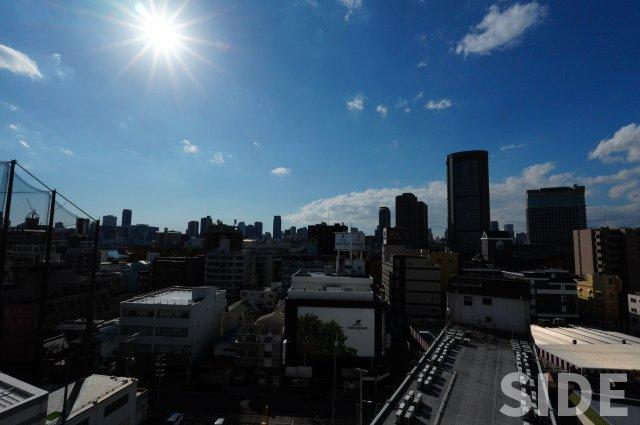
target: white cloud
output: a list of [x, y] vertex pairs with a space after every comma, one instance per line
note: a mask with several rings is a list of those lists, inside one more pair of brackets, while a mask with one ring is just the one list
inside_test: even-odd
[[383, 104], [380, 104], [376, 106], [376, 111], [382, 118], [386, 117], [388, 113], [388, 108], [387, 106]]
[[183, 152], [192, 155], [199, 153], [199, 147], [196, 145], [191, 143], [188, 139], [185, 139], [180, 141], [182, 148]]
[[342, 6], [346, 8], [346, 13], [344, 17], [345, 22], [348, 22], [351, 18], [354, 13], [362, 7], [362, 0], [338, 0], [338, 1]]
[[523, 148], [526, 145], [522, 144], [507, 144], [509, 145], [504, 145], [500, 147], [500, 151], [506, 151], [510, 150]]
[[212, 158], [211, 157], [208, 161], [216, 165], [222, 165], [226, 162], [222, 153], [215, 153]]
[[632, 123], [622, 127], [616, 131], [612, 138], [603, 140], [599, 142], [596, 148], [589, 153], [589, 160], [598, 159], [604, 162], [612, 162], [625, 160], [631, 162], [635, 162], [640, 160], [640, 124]]
[[425, 92], [421, 91], [417, 93], [414, 98], [414, 102], [415, 100], [416, 102], [420, 100], [424, 97], [424, 93]]
[[359, 112], [363, 110], [364, 108], [364, 103], [365, 99], [364, 95], [360, 93], [360, 94], [356, 95], [353, 99], [347, 101], [346, 104], [348, 110], [350, 111]]
[[416, 64], [417, 68], [422, 68], [427, 67], [428, 64], [427, 64], [426, 60], [424, 60], [420, 61], [417, 65]]
[[19, 107], [13, 104], [8, 104], [8, 106], [13, 112], [14, 110], [14, 112], [19, 110]]
[[505, 48], [514, 45], [524, 33], [528, 29], [541, 22], [547, 13], [547, 7], [534, 1], [526, 4], [517, 3], [502, 11], [495, 4], [490, 7], [487, 14], [480, 23], [474, 26], [473, 30], [462, 39], [457, 45], [455, 51], [458, 54], [471, 55], [469, 54], [485, 55], [498, 48]]
[[281, 177], [292, 174], [291, 173], [291, 169], [283, 167], [278, 167], [272, 170], [271, 169], [271, 174], [275, 175], [276, 176]]
[[411, 112], [411, 109], [407, 100], [403, 98], [399, 98], [395, 105], [395, 109], [399, 109], [408, 114], [409, 113]]
[[62, 80], [67, 78], [68, 76], [73, 74], [73, 70], [65, 65], [62, 60], [62, 54], [58, 53], [51, 54], [52, 62], [52, 67], [55, 74], [58, 78]]
[[19, 125], [14, 123], [10, 123], [7, 127], [9, 129], [13, 131], [18, 131], [20, 127]]
[[68, 156], [77, 156], [77, 154], [73, 151], [67, 148], [60, 148], [60, 151], [64, 154]]
[[446, 99], [434, 100], [430, 100], [424, 104], [424, 107], [429, 110], [442, 110], [450, 108], [452, 105], [451, 99]]
[[254, 140], [253, 145], [254, 147], [258, 147], [260, 146], [259, 142], [255, 141]]
[[397, 139], [395, 139], [391, 141], [391, 145], [394, 149], [398, 147], [399, 145], [399, 143]]
[[27, 76], [34, 80], [44, 78], [38, 67], [37, 63], [21, 52], [4, 45], [0, 44], [0, 69], [5, 69], [16, 74]]
[[19, 144], [24, 148], [26, 149], [30, 149], [30, 145], [25, 141], [23, 140], [19, 140]]

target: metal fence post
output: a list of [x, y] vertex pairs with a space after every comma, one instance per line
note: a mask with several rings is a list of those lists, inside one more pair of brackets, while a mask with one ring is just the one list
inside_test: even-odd
[[0, 236], [0, 342], [2, 342], [4, 311], [4, 304], [2, 301], [2, 294], [4, 283], [4, 274], [6, 259], [6, 253], [8, 238], [8, 231], [10, 224], [10, 216], [13, 187], [16, 160], [15, 159], [10, 162], [10, 169], [7, 189], [6, 200], [3, 213], [3, 223], [2, 232]]

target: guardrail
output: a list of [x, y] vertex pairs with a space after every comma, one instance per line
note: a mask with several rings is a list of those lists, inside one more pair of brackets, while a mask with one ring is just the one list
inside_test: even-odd
[[453, 386], [457, 377], [457, 372], [454, 371], [452, 378], [443, 396], [443, 400], [440, 404], [437, 414], [434, 420], [434, 425], [438, 425], [442, 419], [442, 415], [445, 409]]

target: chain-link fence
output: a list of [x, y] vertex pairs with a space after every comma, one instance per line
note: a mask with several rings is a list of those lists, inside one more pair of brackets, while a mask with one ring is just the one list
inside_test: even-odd
[[0, 363], [22, 375], [27, 371], [34, 377], [43, 377], [47, 358], [60, 361], [56, 357], [68, 355], [69, 341], [56, 341], [56, 325], [66, 320], [85, 320], [87, 337], [76, 345], [90, 357], [89, 337], [93, 323], [96, 273], [99, 266], [97, 243], [100, 224], [68, 198], [40, 180], [25, 167], [15, 161], [0, 163], [0, 198], [2, 202], [0, 214], [0, 276]]

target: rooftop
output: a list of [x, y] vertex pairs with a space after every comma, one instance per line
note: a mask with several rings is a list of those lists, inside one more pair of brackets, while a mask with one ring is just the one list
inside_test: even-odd
[[[79, 379], [68, 386], [67, 391], [67, 399], [70, 404], [68, 418], [71, 418], [83, 410], [109, 397], [114, 393], [123, 389], [130, 385], [135, 384], [135, 380], [131, 378], [101, 375], [94, 374], [83, 379]], [[62, 412], [64, 400], [64, 386], [50, 393], [48, 402], [47, 413]]]
[[27, 383], [0, 372], [0, 414], [19, 405], [40, 397], [46, 396], [47, 391], [41, 389], [33, 386]]
[[577, 368], [586, 369], [635, 370], [640, 370], [640, 338], [635, 337], [621, 333], [577, 326], [573, 327], [561, 327], [549, 328], [531, 324], [531, 333], [536, 345], [542, 350], [564, 360]]
[[206, 297], [210, 290], [214, 290], [217, 292], [224, 292], [214, 287], [185, 287], [175, 286], [166, 289], [137, 296], [122, 302], [124, 303], [158, 305], [189, 305], [197, 303], [201, 299]]

